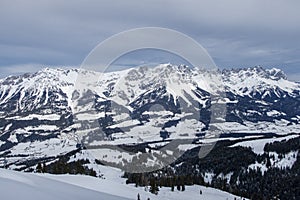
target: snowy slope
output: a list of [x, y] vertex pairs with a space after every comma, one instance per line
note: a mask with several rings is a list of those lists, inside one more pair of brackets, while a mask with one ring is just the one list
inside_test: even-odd
[[263, 154], [264, 152], [264, 148], [267, 143], [271, 143], [277, 141], [290, 140], [288, 139], [299, 137], [299, 135], [290, 135], [290, 136], [278, 138], [260, 139], [252, 140], [254, 141], [249, 141], [239, 142], [233, 145], [232, 146], [232, 147], [241, 146], [247, 147], [251, 147], [254, 153], [259, 154]]
[[[75, 175], [62, 175], [58, 176], [46, 174], [34, 174], [24, 173], [8, 170], [0, 169], [0, 187], [1, 199], [22, 199], [27, 200], [44, 199], [46, 200], [61, 199], [67, 200], [96, 199], [115, 200], [136, 199], [139, 193], [142, 199], [150, 198], [152, 200], [158, 200], [162, 199], [167, 200], [190, 199], [197, 199], [201, 198], [209, 200], [240, 199], [239, 197], [230, 194], [216, 189], [199, 186], [187, 186], [185, 192], [181, 192], [177, 191], [171, 192], [169, 188], [162, 188], [158, 195], [155, 195], [145, 191], [144, 188], [137, 188], [132, 185], [126, 185], [121, 183], [120, 178], [113, 181], [105, 179], [93, 178], [94, 177]], [[202, 189], [202, 195], [198, 194]]]
[[[122, 197], [97, 191], [67, 183], [51, 179], [46, 176], [41, 176], [34, 174], [27, 174], [9, 170], [0, 169], [0, 189], [1, 199], [12, 199], [35, 200], [42, 199], [47, 200], [60, 199], [69, 200], [96, 199], [117, 200], [128, 199], [123, 197]], [[133, 197], [129, 199], [134, 199]], [[84, 180], [84, 177], [81, 179]]]

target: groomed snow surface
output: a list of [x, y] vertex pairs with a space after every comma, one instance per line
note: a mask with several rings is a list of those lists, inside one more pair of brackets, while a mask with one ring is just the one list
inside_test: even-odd
[[[17, 199], [28, 200], [52, 200], [56, 199], [63, 200], [100, 200], [114, 200], [137, 199], [137, 194], [140, 194], [141, 199], [161, 200], [190, 199], [222, 200], [229, 199], [240, 198], [226, 192], [215, 189], [202, 186], [187, 186], [184, 192], [177, 191], [171, 192], [169, 188], [161, 188], [158, 195], [151, 194], [150, 192], [145, 191], [145, 188], [139, 187], [137, 188], [132, 185], [126, 185], [124, 179], [118, 177], [101, 178], [79, 175], [61, 175], [39, 174], [19, 172], [11, 170], [0, 169], [0, 195], [1, 199], [8, 199], [13, 200]], [[103, 171], [109, 172], [109, 176], [114, 176], [121, 173], [111, 167]], [[202, 190], [202, 195], [200, 195], [200, 190]]]

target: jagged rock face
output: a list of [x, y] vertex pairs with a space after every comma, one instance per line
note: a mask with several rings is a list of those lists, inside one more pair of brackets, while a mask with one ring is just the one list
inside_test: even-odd
[[[201, 136], [210, 130], [211, 126], [221, 130], [225, 133], [244, 132], [268, 132], [280, 133], [299, 132], [300, 110], [300, 83], [288, 81], [286, 75], [279, 69], [264, 69], [260, 67], [243, 69], [223, 70], [219, 75], [184, 66], [161, 65], [154, 68], [144, 67], [117, 72], [112, 72], [103, 74], [80, 70], [45, 69], [36, 73], [10, 77], [0, 80], [0, 154], [10, 156], [9, 163], [22, 164], [32, 154], [34, 158], [49, 157], [59, 154], [63, 154], [76, 148], [76, 143], [86, 142], [90, 144], [96, 141], [108, 141], [114, 144], [154, 142], [164, 139], [172, 139], [184, 137], [194, 139]], [[76, 85], [81, 74], [101, 77], [93, 86], [87, 85], [84, 90], [77, 89]], [[222, 79], [222, 85], [218, 85], [218, 78]]]
[[275, 120], [280, 120], [284, 119], [292, 123], [298, 123], [299, 121], [299, 100], [300, 93], [299, 92], [299, 85], [300, 84], [288, 81], [286, 75], [281, 70], [275, 69], [266, 70], [260, 67], [230, 71], [226, 69], [223, 73], [224, 81], [227, 87], [227, 97], [233, 101], [236, 100], [236, 103], [228, 105], [228, 110], [227, 121], [233, 121], [237, 120], [241, 123], [245, 121], [257, 122], [262, 121], [275, 122]]

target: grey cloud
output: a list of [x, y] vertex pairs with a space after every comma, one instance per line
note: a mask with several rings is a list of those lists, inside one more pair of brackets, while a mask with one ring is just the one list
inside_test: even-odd
[[[169, 28], [182, 32], [194, 38], [205, 47], [220, 67], [239, 66], [252, 66], [258, 64], [268, 66], [278, 66], [285, 70], [295, 71], [294, 67], [299, 69], [300, 42], [298, 38], [300, 34], [300, 16], [299, 12], [300, 2], [292, 0], [284, 1], [234, 0], [224, 1], [220, 0], [204, 1], [170, 1], [141, 1], [137, 0], [129, 1], [52, 1], [48, 0], [42, 1], [11, 1], [5, 0], [0, 2], [0, 66], [34, 63], [39, 63], [49, 65], [79, 65], [92, 48], [108, 37], [119, 32], [133, 28], [148, 26], [157, 26]], [[1, 74], [11, 73], [0, 67]]]

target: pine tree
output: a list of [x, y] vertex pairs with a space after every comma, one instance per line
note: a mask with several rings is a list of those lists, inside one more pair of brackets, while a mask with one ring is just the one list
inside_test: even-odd
[[42, 173], [46, 173], [47, 171], [47, 170], [46, 166], [47, 168], [46, 163], [43, 163], [42, 166], [42, 170], [41, 168], [42, 172]]
[[181, 191], [185, 191], [185, 185], [183, 184], [181, 188]]
[[268, 168], [272, 167], [271, 166], [270, 158], [268, 157], [267, 156], [266, 167]]
[[150, 178], [150, 192], [154, 194], [158, 194], [159, 189], [155, 181], [156, 180], [152, 178], [151, 180]]
[[41, 163], [38, 163], [36, 169], [37, 172], [40, 173], [42, 172], [42, 167]]
[[142, 200], [140, 198], [140, 194], [138, 192], [137, 199], [138, 200]]

